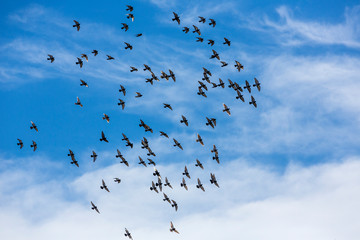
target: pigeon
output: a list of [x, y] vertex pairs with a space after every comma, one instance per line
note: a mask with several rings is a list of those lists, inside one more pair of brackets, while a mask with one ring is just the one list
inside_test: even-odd
[[88, 56], [85, 54], [81, 54], [81, 57], [85, 59], [87, 62], [88, 60]]
[[131, 68], [130, 72], [138, 71], [138, 69], [132, 66], [129, 67]]
[[210, 59], [217, 58], [219, 61], [220, 59], [219, 54], [214, 50], [212, 50], [213, 54], [211, 55]]
[[131, 19], [133, 23], [134, 19], [134, 15], [130, 13], [129, 14], [125, 14], [127, 15], [127, 19]]
[[79, 58], [77, 58], [78, 61], [76, 63], [77, 65], [78, 63], [81, 69], [83, 65], [83, 61]]
[[100, 141], [103, 141], [108, 143], [108, 141], [106, 137], [105, 136], [104, 132], [102, 130]]
[[229, 109], [226, 104], [223, 103], [223, 108], [224, 106], [223, 112], [225, 112], [230, 116], [231, 115], [230, 111], [230, 107]]
[[142, 164], [146, 167], [148, 166], [146, 164], [140, 156], [138, 156], [139, 160], [139, 163], [137, 164]]
[[213, 184], [219, 188], [219, 186], [216, 179], [215, 174], [211, 173], [210, 174], [211, 179], [210, 180], [211, 184]]
[[194, 29], [193, 33], [197, 33], [200, 37], [201, 35], [201, 34], [200, 30], [197, 26], [193, 25]]
[[196, 142], [199, 142], [203, 147], [204, 145], [203, 141], [200, 135], [198, 133], [197, 136]]
[[229, 47], [231, 43], [227, 38], [224, 37], [225, 42], [222, 44], [227, 44]]
[[34, 152], [36, 151], [37, 147], [37, 143], [36, 142], [32, 140], [32, 145], [29, 146], [32, 147]]
[[182, 115], [182, 120], [180, 120], [180, 123], [184, 123], [187, 127], [188, 125], [188, 121], [185, 116]]
[[99, 187], [102, 189], [104, 189], [108, 192], [110, 192], [103, 179], [102, 180], [102, 186]]
[[93, 162], [95, 162], [97, 158], [98, 155], [97, 155], [95, 151], [92, 151], [92, 153], [91, 157], [93, 158]]
[[179, 233], [175, 228], [172, 222], [170, 222], [171, 226], [170, 228], [170, 232], [175, 232], [179, 234]]
[[75, 105], [80, 105], [78, 106], [83, 107], [83, 105], [82, 105], [80, 100], [78, 96], [77, 98], [77, 102], [76, 100]]
[[80, 86], [83, 86], [88, 87], [88, 85], [85, 81], [80, 79], [81, 83]]
[[253, 104], [255, 108], [257, 108], [257, 104], [253, 96], [251, 96], [251, 102], [249, 102], [249, 104]]
[[128, 11], [132, 12], [133, 11], [133, 7], [131, 5], [127, 5], [127, 7], [126, 11]]
[[53, 55], [48, 54], [48, 56], [47, 60], [50, 60], [51, 63], [54, 62], [55, 58], [54, 59]]
[[235, 60], [235, 63], [237, 64], [234, 65], [237, 69], [239, 73], [241, 69], [244, 69], [243, 65], [239, 62]]
[[191, 179], [191, 178], [188, 171], [186, 166], [185, 165], [184, 172], [181, 174], [184, 175], [190, 179]]
[[167, 178], [166, 176], [165, 178], [165, 182], [164, 186], [167, 186], [172, 189], [172, 187], [170, 183]]
[[187, 27], [183, 27], [183, 30], [182, 31], [186, 33], [188, 33], [190, 29]]
[[129, 231], [125, 228], [125, 234], [124, 235], [128, 237], [128, 238], [132, 240], [132, 237]]
[[171, 202], [167, 195], [164, 193], [163, 192], [164, 197], [163, 201], [168, 201], [171, 205]]
[[115, 58], [109, 55], [106, 55], [107, 57], [106, 61], [107, 60], [114, 60]]
[[199, 16], [200, 19], [199, 22], [205, 23], [206, 19], [203, 17]]
[[198, 185], [197, 183], [196, 187], [199, 188], [204, 192], [205, 192], [205, 190], [202, 183], [201, 182], [199, 178], [197, 178]]
[[73, 20], [75, 24], [75, 25], [72, 26], [77, 28], [77, 31], [81, 30], [80, 29], [80, 23], [78, 22], [79, 21]]
[[119, 102], [118, 105], [120, 106], [121, 105], [122, 106], [122, 110], [124, 110], [125, 106], [125, 102], [123, 100], [119, 99], [118, 98]]
[[180, 186], [183, 187], [188, 191], [188, 187], [187, 186], [184, 178], [182, 178], [182, 183], [180, 183]]
[[220, 66], [223, 67], [224, 67], [228, 65], [229, 64], [223, 61], [220, 61], [222, 65]]
[[107, 121], [108, 124], [110, 120], [110, 119], [108, 115], [104, 113], [104, 115], [103, 113], [104, 117], [102, 117], [102, 119]]
[[169, 138], [169, 136], [164, 132], [162, 131], [158, 131], [160, 132], [160, 136], [166, 136], [164, 137]]
[[126, 42], [124, 42], [126, 45], [125, 49], [129, 49], [132, 50], [133, 48], [133, 46]]
[[174, 12], [173, 11], [174, 18], [172, 18], [172, 21], [177, 21], [177, 22], [180, 26], [180, 19], [178, 15], [179, 14], [177, 14]]
[[93, 56], [97, 56], [98, 55], [98, 51], [97, 50], [93, 50], [92, 53], [95, 55]]
[[138, 37], [142, 36], [142, 33], [138, 33], [140, 34], [136, 34], [136, 37]]
[[151, 191], [156, 191], [154, 192], [159, 193], [157, 189], [156, 190], [156, 186], [154, 182], [152, 180], [152, 186], [150, 188]]
[[196, 42], [203, 42], [204, 39], [200, 37], [195, 37], [197, 38]]
[[176, 208], [175, 209], [176, 212], [178, 210], [178, 206], [176, 202], [177, 201], [171, 200], [172, 202], [172, 207]]
[[196, 158], [196, 162], [195, 166], [200, 167], [201, 169], [205, 169], [204, 168], [201, 162], [197, 159]]
[[213, 46], [215, 42], [214, 41], [214, 40], [209, 39], [208, 42], [209, 45]]
[[174, 138], [173, 139], [173, 140], [175, 144], [172, 146], [176, 147], [176, 146], [180, 148], [182, 151], [183, 149], [180, 143]]
[[129, 28], [128, 25], [125, 23], [120, 23], [124, 26], [121, 27], [121, 29], [125, 29], [125, 33]]
[[251, 86], [247, 80], [245, 81], [246, 85], [245, 87], [244, 85], [244, 89], [247, 89], [250, 94], [251, 92]]
[[210, 21], [209, 25], [213, 25], [211, 26], [215, 27], [216, 23], [217, 22], [213, 19], [209, 19]]
[[139, 98], [143, 96], [142, 95], [140, 92], [136, 92], [137, 96], [136, 94], [135, 98]]
[[122, 92], [125, 97], [126, 94], [126, 90], [121, 84], [120, 87], [119, 92]]
[[119, 178], [114, 178], [114, 182], [117, 182], [119, 184], [121, 181], [121, 179]]
[[20, 149], [24, 148], [23, 147], [23, 143], [21, 139], [17, 139], [18, 141], [17, 145], [20, 146]]
[[90, 209], [94, 210], [100, 214], [100, 213], [96, 205], [91, 201], [92, 208]]
[[254, 77], [255, 83], [254, 85], [253, 83], [253, 87], [255, 87], [255, 85], [260, 93], [261, 87], [260, 86], [260, 82], [255, 78]]
[[30, 129], [33, 129], [37, 131], [35, 132], [38, 132], [38, 128], [37, 127], [33, 121], [31, 121], [31, 124]]

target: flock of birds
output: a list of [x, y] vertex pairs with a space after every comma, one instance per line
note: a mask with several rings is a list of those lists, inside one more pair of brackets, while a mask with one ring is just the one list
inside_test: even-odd
[[[138, 155], [139, 160], [138, 164], [145, 166], [149, 165], [153, 165], [154, 170], [153, 175], [157, 179], [151, 182], [150, 190], [157, 193], [162, 192], [163, 187], [173, 188], [167, 177], [163, 179], [160, 173], [156, 168], [156, 162], [147, 157], [147, 163]], [[204, 81], [208, 82], [214, 88], [220, 87], [225, 89], [225, 83], [219, 77], [219, 83], [211, 82], [210, 78], [212, 75], [210, 71], [203, 67], [203, 76], [202, 81], [198, 81], [199, 85], [197, 94], [207, 98], [206, 92], [208, 88]], [[236, 91], [237, 95], [236, 98], [245, 102], [242, 92], [244, 91], [239, 84], [228, 79], [229, 84], [228, 87]], [[148, 65], [144, 64], [144, 71], [148, 71], [152, 77], [146, 78], [146, 82], [152, 85], [154, 81], [161, 81]], [[147, 156], [157, 156], [150, 147], [148, 139], [144, 137], [141, 141], [141, 148], [148, 151]], [[184, 167], [183, 176], [180, 186], [187, 190], [188, 188], [185, 178], [191, 179], [187, 166]], [[176, 83], [176, 77], [173, 71], [169, 69], [169, 74], [162, 71], [160, 78], [168, 80], [171, 79]], [[170, 198], [163, 191], [163, 201], [167, 201], [177, 212], [178, 206], [176, 201]], [[209, 59], [217, 59], [222, 63], [221, 67], [225, 67], [229, 64], [224, 61], [220, 61], [219, 53], [212, 49], [212, 54]], [[211, 151], [213, 155], [212, 159], [220, 164], [218, 149], [214, 144]], [[71, 163], [79, 168], [79, 164], [73, 151], [70, 148], [68, 155], [71, 159]], [[121, 158], [120, 162], [129, 167], [129, 164], [118, 148], [115, 158]], [[126, 14], [128, 19], [134, 21], [133, 6], [127, 5], [126, 11], [130, 12]], [[82, 54], [77, 59], [76, 63], [81, 69], [84, 63], [82, 59], [88, 60], [87, 54]], [[153, 133], [153, 129], [141, 119], [139, 126], [144, 128], [145, 132], [149, 132]], [[201, 37], [201, 31], [197, 26], [193, 25], [194, 30], [191, 32], [198, 33], [197, 42], [202, 42], [205, 40]], [[206, 125], [215, 128], [217, 119], [206, 117]], [[122, 133], [122, 140], [126, 142], [126, 146], [132, 148], [134, 145], [124, 133]], [[214, 173], [210, 173], [210, 183], [215, 185], [216, 187], [220, 187]], [[183, 150], [181, 143], [173, 137], [173, 146]], [[245, 67], [235, 59], [235, 67], [239, 72]], [[197, 188], [205, 192], [204, 186], [199, 178], [197, 178]], [[244, 88], [251, 94], [251, 84], [246, 79]], [[230, 108], [223, 102], [223, 112], [226, 112], [229, 116], [231, 115]], [[100, 188], [108, 192], [111, 192], [103, 179]], [[180, 19], [179, 15], [173, 12], [174, 17], [171, 19], [180, 25]], [[260, 91], [260, 83], [255, 77], [253, 87]], [[173, 222], [170, 222], [170, 232], [180, 233], [174, 226]], [[126, 95], [126, 88], [120, 84], [119, 94]], [[187, 118], [182, 115], [180, 122], [188, 126], [189, 122]], [[196, 141], [204, 147], [204, 141], [198, 133]], [[91, 209], [100, 214], [98, 207], [91, 201]], [[118, 104], [124, 111], [125, 105], [125, 100], [120, 99]], [[257, 105], [254, 97], [251, 95], [251, 100], [248, 104], [252, 104], [256, 109]], [[104, 142], [109, 142], [102, 130], [100, 140]], [[80, 23], [74, 19], [74, 27], [80, 32]], [[30, 128], [38, 132], [38, 127], [32, 120]], [[94, 163], [98, 156], [95, 151], [92, 151], [91, 157]], [[170, 103], [164, 103], [163, 107], [172, 111], [173, 109]], [[55, 61], [55, 57], [49, 53], [47, 59], [52, 63]], [[125, 49], [133, 50], [133, 46], [129, 43], [125, 42]], [[195, 166], [204, 169], [203, 165], [197, 158]], [[223, 44], [231, 46], [231, 41], [225, 37]], [[209, 19], [210, 21], [209, 25], [215, 27], [217, 22], [213, 19]], [[88, 83], [80, 79], [80, 86], [88, 87]], [[35, 152], [37, 148], [37, 143], [32, 141], [31, 147]], [[75, 105], [84, 107], [78, 96]], [[132, 239], [131, 233], [125, 228], [125, 236]], [[199, 16], [199, 22], [204, 24], [207, 20], [204, 17]], [[128, 30], [130, 25], [123, 23], [121, 29]], [[103, 119], [110, 123], [110, 117], [104, 113]], [[134, 72], [138, 71], [137, 67], [130, 66], [130, 72]], [[19, 138], [17, 145], [23, 148], [24, 144]], [[169, 138], [168, 134], [160, 130], [160, 135]], [[187, 33], [190, 31], [189, 27], [183, 27], [183, 32]], [[209, 38], [208, 44], [213, 46], [215, 41]], [[113, 182], [121, 183], [121, 179], [116, 177]], [[143, 95], [137, 91], [135, 98], [139, 98]], [[91, 52], [96, 56], [99, 54], [98, 49]], [[107, 55], [107, 60], [114, 60], [114, 57]], [[143, 36], [140, 32], [136, 37]]]

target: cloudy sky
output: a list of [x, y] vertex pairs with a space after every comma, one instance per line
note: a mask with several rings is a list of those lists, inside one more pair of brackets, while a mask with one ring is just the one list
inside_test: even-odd
[[[70, 239], [125, 239], [124, 228], [129, 229], [134, 239], [171, 239], [324, 240], [357, 240], [360, 233], [360, 146], [360, 7], [358, 1], [263, 1], [180, 1], [152, 0], [122, 1], [39, 1], [0, 2], [0, 92], [1, 96], [0, 185], [0, 239], [21, 240]], [[151, 181], [155, 181], [152, 166], [145, 167], [138, 164], [138, 157], [149, 158], [140, 143], [145, 136], [156, 157], [152, 157], [163, 179], [167, 176], [174, 189], [164, 187], [163, 191], [180, 206], [177, 212], [163, 198], [163, 194], [150, 191]], [[253, 87], [251, 94], [244, 89], [245, 103], [235, 98], [237, 92], [227, 87], [229, 78], [244, 88], [246, 79], [253, 85], [255, 76], [261, 83], [261, 92]], [[210, 81], [219, 83], [219, 77], [227, 83], [224, 89], [208, 84], [207, 99], [196, 94], [203, 75], [203, 66], [211, 71]], [[176, 81], [161, 79], [152, 85], [144, 81], [152, 76], [142, 68], [146, 63], [158, 77], [170, 69], [176, 74]], [[180, 187], [185, 165], [192, 179], [187, 179], [188, 191]], [[81, 69], [74, 63], [84, 53], [90, 57]], [[228, 66], [222, 67], [218, 60], [209, 58], [215, 49]], [[215, 162], [210, 151], [214, 144], [218, 147], [220, 164]], [[197, 42], [192, 25], [199, 26], [204, 42]], [[115, 157], [118, 148], [129, 163], [128, 168]], [[126, 18], [128, 3], [134, 7], [134, 22]], [[128, 148], [122, 140], [122, 132], [135, 144], [133, 149]], [[213, 129], [206, 125], [206, 117], [217, 119], [217, 126]], [[140, 118], [155, 131], [150, 133], [139, 127]], [[80, 167], [70, 164], [69, 149], [73, 151]], [[220, 188], [210, 184], [210, 172], [216, 175]], [[205, 193], [196, 188], [197, 177], [203, 182]], [[235, 59], [245, 66], [239, 73], [234, 67]], [[100, 189], [102, 178], [109, 187], [110, 193]], [[172, 21], [173, 12], [179, 13], [181, 24]], [[170, 220], [181, 234], [169, 232]], [[183, 114], [189, 120], [189, 127], [179, 122]], [[81, 23], [80, 32], [73, 28], [73, 19]], [[90, 200], [97, 205], [101, 214], [91, 210]], [[173, 146], [172, 137], [181, 143], [183, 150]], [[110, 143], [99, 142], [103, 130]], [[204, 147], [195, 141], [198, 133], [203, 137]], [[256, 99], [258, 108], [248, 104], [252, 95]], [[223, 112], [223, 102], [230, 108], [231, 116]], [[39, 132], [30, 129], [30, 121], [36, 122]], [[126, 89], [126, 97], [118, 92], [121, 83]], [[126, 101], [124, 111], [117, 104], [119, 99]], [[204, 164], [204, 170], [195, 166], [197, 158]], [[131, 43], [134, 50], [124, 50], [125, 42]], [[39, 147], [35, 152], [30, 148], [33, 139]], [[216, 20], [216, 28], [208, 25], [210, 17]], [[80, 78], [88, 82], [89, 88], [80, 86]], [[92, 150], [99, 156], [94, 164], [91, 158]], [[163, 109], [163, 103], [170, 103], [174, 110]], [[83, 107], [75, 106], [76, 97], [80, 97]], [[198, 15], [206, 18], [206, 24], [198, 23]], [[21, 150], [17, 145], [18, 137], [25, 143]], [[110, 124], [102, 119], [104, 113], [110, 116]], [[47, 59], [48, 53], [56, 58], [52, 64]], [[127, 23], [130, 29], [125, 32], [120, 23]], [[224, 45], [224, 36], [231, 41], [231, 46]], [[167, 132], [169, 139], [159, 135], [159, 131]], [[130, 65], [138, 68], [139, 72], [130, 72]], [[215, 41], [214, 47], [207, 44], [208, 38]], [[116, 60], [106, 61], [106, 55], [112, 55]], [[142, 92], [143, 98], [135, 98], [135, 92]], [[120, 185], [113, 181], [114, 177], [122, 178]], [[190, 27], [190, 33], [182, 32], [183, 27]], [[95, 49], [100, 53], [95, 57], [91, 52]]]

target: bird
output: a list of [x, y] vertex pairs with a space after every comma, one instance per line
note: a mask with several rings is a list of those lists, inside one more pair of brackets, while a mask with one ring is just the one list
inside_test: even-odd
[[83, 105], [82, 105], [80, 100], [78, 96], [77, 98], [77, 102], [76, 100], [75, 105], [80, 105], [78, 106], [83, 107]]
[[88, 60], [88, 56], [85, 54], [81, 54], [81, 56], [83, 59], [84, 57], [87, 62]]
[[47, 60], [50, 60], [51, 63], [54, 62], [55, 58], [54, 59], [53, 55], [48, 54], [48, 56]]
[[149, 82], [152, 86], [153, 84], [154, 79], [152, 78], [146, 78], [146, 81], [144, 82], [148, 83]]
[[133, 23], [134, 19], [134, 15], [131, 13], [127, 14], [125, 15], [127, 15], [127, 19], [130, 19], [130, 17]]
[[210, 180], [211, 184], [213, 184], [219, 188], [219, 186], [216, 179], [215, 174], [211, 173], [210, 174], [211, 179]]
[[162, 184], [161, 179], [162, 178], [158, 177], [158, 181], [155, 185], [159, 187], [159, 190], [162, 191]]
[[125, 101], [124, 101], [120, 99], [118, 99], [119, 101], [118, 105], [120, 106], [121, 105], [122, 106], [122, 110], [124, 110], [125, 106]]
[[200, 37], [201, 35], [201, 34], [200, 30], [197, 26], [193, 25], [194, 29], [193, 33], [197, 33]]
[[167, 186], [172, 189], [172, 186], [168, 180], [166, 176], [165, 178], [165, 182], [164, 186]]
[[239, 85], [238, 83], [234, 82], [234, 87], [232, 88], [236, 91], [244, 92], [243, 91], [243, 90]]
[[23, 147], [23, 143], [21, 139], [17, 139], [18, 141], [17, 145], [20, 146], [20, 149], [24, 148]]
[[125, 29], [125, 33], [129, 28], [129, 26], [125, 23], [120, 23], [124, 26], [121, 27], [121, 29]]
[[178, 210], [178, 206], [175, 200], [171, 200], [172, 204], [172, 207], [176, 208], [175, 209], [176, 212]]
[[202, 96], [206, 97], [208, 96], [204, 93], [206, 92], [203, 92], [201, 87], [198, 87], [198, 91], [197, 93], [198, 95], [202, 95]]
[[172, 81], [176, 82], [176, 78], [175, 75], [172, 70], [169, 69], [170, 77], [174, 80]]
[[191, 179], [191, 178], [188, 171], [186, 166], [185, 165], [184, 172], [181, 174], [184, 175], [190, 179]]
[[216, 149], [216, 145], [213, 145], [213, 150], [212, 148], [211, 152], [217, 154], [218, 152], [217, 147]]
[[199, 16], [200, 19], [199, 22], [205, 23], [206, 19], [203, 17]]
[[114, 182], [117, 182], [118, 184], [121, 183], [121, 179], [119, 178], [114, 178]]
[[99, 187], [102, 189], [104, 189], [108, 192], [110, 192], [103, 179], [102, 180], [102, 186]]
[[200, 167], [201, 169], [205, 169], [204, 168], [201, 162], [197, 159], [196, 158], [196, 162], [195, 166]]
[[199, 142], [203, 147], [204, 145], [203, 141], [200, 135], [198, 133], [197, 136], [196, 142]]
[[260, 93], [261, 87], [260, 86], [260, 82], [255, 78], [254, 77], [255, 84], [253, 84], [253, 87], [255, 87], [255, 85]]
[[127, 7], [126, 11], [128, 11], [132, 12], [133, 11], [133, 7], [131, 5], [127, 5]]
[[77, 31], [81, 30], [80, 29], [80, 23], [78, 22], [79, 21], [73, 20], [75, 24], [75, 25], [72, 26], [77, 28]]
[[128, 237], [128, 238], [132, 240], [132, 237], [129, 231], [125, 228], [125, 234], [124, 235]]
[[107, 60], [114, 60], [115, 58], [109, 55], [106, 55], [107, 57], [106, 61]]
[[139, 163], [137, 164], [142, 164], [146, 167], [148, 166], [146, 164], [140, 156], [138, 156], [139, 160]]
[[180, 19], [177, 13], [173, 12], [174, 18], [172, 18], [172, 21], [177, 21], [178, 25], [180, 25]]
[[198, 185], [197, 183], [196, 187], [199, 188], [204, 192], [205, 192], [205, 190], [202, 183], [201, 182], [199, 178], [197, 178]]
[[211, 158], [214, 160], [216, 160], [217, 163], [220, 164], [218, 153], [214, 153], [216, 154]]
[[228, 87], [230, 88], [234, 88], [235, 86], [235, 84], [231, 81], [233, 80], [228, 79], [229, 84]]
[[183, 30], [182, 31], [186, 33], [188, 33], [190, 29], [187, 27], [183, 27]]
[[225, 86], [225, 85], [221, 78], [219, 78], [219, 84], [217, 84], [217, 87], [220, 87], [224, 88]]
[[257, 108], [257, 104], [254, 97], [252, 95], [251, 97], [251, 102], [249, 102], [249, 104], [253, 104], [255, 108]]
[[219, 61], [222, 63], [221, 67], [224, 67], [228, 65], [229, 64], [223, 61]]
[[84, 80], [80, 79], [81, 83], [80, 86], [83, 86], [88, 87], [87, 81], [86, 83]]
[[210, 125], [213, 129], [215, 126], [215, 125], [212, 120], [207, 117], [206, 116], [207, 121], [206, 125]]
[[164, 193], [163, 192], [164, 197], [163, 201], [168, 201], [171, 205], [171, 202], [167, 195]]
[[165, 72], [161, 71], [161, 76], [159, 77], [163, 79], [164, 77], [168, 82], [170, 75], [166, 74]]
[[216, 23], [217, 22], [213, 19], [209, 19], [210, 21], [209, 25], [213, 25], [211, 26], [215, 27]]
[[180, 183], [180, 186], [183, 187], [188, 191], [188, 186], [187, 188], [186, 182], [184, 178], [182, 178], [182, 183]]
[[199, 83], [201, 88], [203, 88], [207, 91], [208, 90], [207, 86], [203, 83], [199, 81], [197, 82]]
[[250, 94], [251, 92], [251, 86], [247, 80], [245, 81], [246, 85], [245, 84], [244, 89], [247, 89]]
[[121, 160], [120, 163], [123, 163], [127, 166], [129, 166], [128, 162], [126, 160], [118, 149], [117, 148], [117, 153], [116, 158], [121, 158], [122, 162]]
[[150, 188], [151, 191], [156, 191], [154, 192], [159, 193], [154, 182], [152, 180], [152, 184]]
[[83, 65], [83, 61], [79, 58], [77, 57], [78, 62], [77, 60], [76, 64], [80, 64], [79, 65], [81, 69]]
[[224, 106], [223, 112], [225, 112], [230, 116], [231, 115], [230, 111], [230, 107], [229, 109], [226, 104], [223, 103], [223, 108]]
[[152, 72], [151, 68], [147, 65], [146, 64], [142, 64], [144, 65], [144, 70], [143, 68], [144, 71], [148, 70], [148, 71]]
[[100, 213], [96, 205], [91, 201], [92, 208], [90, 209], [94, 210], [100, 214]]
[[162, 131], [158, 131], [160, 132], [160, 136], [166, 136], [164, 137], [169, 138], [169, 136], [164, 132]]
[[98, 55], [98, 51], [97, 50], [93, 50], [92, 53], [95, 55], [93, 56], [97, 56]]
[[239, 73], [241, 69], [244, 69], [243, 65], [239, 62], [235, 60], [235, 63], [237, 64], [234, 65], [237, 69]]
[[182, 151], [183, 149], [180, 143], [174, 138], [173, 139], [173, 140], [175, 144], [173, 146], [177, 147], [175, 146], [179, 147]]
[[225, 42], [222, 44], [227, 44], [229, 47], [231, 43], [231, 41], [230, 41], [226, 38], [224, 37]]
[[209, 45], [213, 46], [215, 42], [214, 41], [214, 40], [209, 39], [208, 42]]
[[219, 61], [220, 59], [219, 54], [214, 50], [212, 50], [213, 54], [211, 55], [210, 59], [217, 58]]
[[69, 149], [68, 157], [69, 156], [70, 156], [72, 161], [69, 163], [74, 164], [78, 167], [79, 167], [79, 165], [75, 158], [75, 155], [72, 150]]
[[93, 162], [95, 162], [97, 158], [98, 155], [97, 155], [95, 151], [92, 151], [92, 153], [91, 157], [93, 158]]
[[156, 166], [156, 164], [152, 159], [148, 158], [147, 158], [149, 162], [148, 161], [148, 165], [151, 165]]
[[108, 115], [104, 113], [103, 112], [104, 117], [102, 117], [102, 119], [107, 121], [108, 124], [110, 120], [110, 119]]
[[29, 146], [33, 148], [33, 151], [36, 151], [37, 147], [37, 143], [36, 142], [32, 140], [32, 145]]
[[100, 141], [103, 141], [108, 143], [108, 141], [106, 137], [105, 136], [104, 132], [102, 130]]
[[154, 171], [153, 176], [156, 176], [161, 178], [160, 172], [154, 167]]
[[35, 132], [38, 132], [38, 128], [37, 127], [33, 121], [31, 121], [31, 124], [30, 129], [33, 129], [37, 131]]
[[147, 155], [149, 156], [153, 155], [151, 156], [156, 156], [156, 154], [152, 151], [150, 147], [148, 149], [147, 147], [148, 152]]
[[120, 87], [119, 92], [122, 92], [125, 97], [126, 94], [126, 90], [121, 84]]
[[175, 228], [172, 222], [170, 222], [171, 226], [170, 228], [170, 232], [175, 232], [179, 234], [179, 233]]
[[184, 123], [187, 127], [188, 125], [188, 121], [185, 116], [182, 115], [182, 120], [180, 120], [180, 123]]
[[204, 73], [210, 76], [212, 76], [211, 72], [207, 69], [203, 67], [203, 69]]
[[139, 33], [134, 36], [138, 37], [142, 36], [142, 33]]
[[130, 72], [138, 71], [138, 69], [132, 66], [129, 67], [131, 68]]
[[195, 37], [197, 38], [196, 42], [203, 42], [204, 39], [200, 37]]
[[142, 95], [140, 92], [136, 92], [137, 96], [136, 94], [135, 98], [139, 98], [143, 96]]
[[126, 45], [125, 49], [129, 49], [132, 50], [133, 48], [134, 47], [130, 44], [126, 42], [124, 42]]
[[131, 146], [129, 147], [133, 148], [133, 143], [131, 143], [129, 139], [128, 139], [124, 133], [122, 133], [123, 137], [122, 141], [123, 140], [125, 140], [127, 142], [126, 146]]

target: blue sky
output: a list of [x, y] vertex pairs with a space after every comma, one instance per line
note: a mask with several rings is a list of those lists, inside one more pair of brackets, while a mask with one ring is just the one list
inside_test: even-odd
[[[360, 222], [352, 214], [359, 208], [352, 205], [360, 196], [357, 172], [360, 168], [360, 110], [359, 92], [360, 6], [357, 1], [295, 1], [197, 1], [186, 4], [182, 1], [144, 0], [129, 2], [109, 1], [105, 2], [67, 1], [55, 2], [37, 1], [4, 2], [0, 4], [0, 66], [1, 120], [0, 161], [1, 207], [0, 221], [11, 230], [19, 220], [22, 230], [38, 239], [44, 239], [59, 230], [55, 227], [73, 215], [75, 223], [65, 226], [71, 229], [59, 237], [71, 239], [88, 226], [100, 225], [99, 230], [88, 231], [90, 240], [107, 229], [111, 237], [124, 234], [114, 226], [117, 211], [133, 217], [118, 220], [121, 229], [130, 225], [137, 239], [149, 235], [153, 226], [162, 230], [150, 237], [170, 238], [167, 223], [172, 220], [185, 237], [214, 237], [225, 231], [230, 239], [262, 239], [265, 235], [280, 239], [295, 235], [317, 239], [356, 239]], [[148, 138], [160, 171], [166, 173], [176, 187], [170, 194], [181, 203], [182, 210], [176, 214], [148, 189], [152, 180], [151, 169], [137, 165], [138, 155], [146, 160], [146, 151], [140, 148], [141, 137]], [[231, 79], [243, 86], [247, 79], [252, 85], [254, 76], [261, 82], [261, 92], [251, 89], [259, 108], [249, 105], [250, 94], [244, 92], [245, 103], [235, 99], [235, 91], [210, 87], [207, 99], [196, 95], [198, 82], [202, 78], [203, 66], [213, 73], [211, 81]], [[174, 70], [177, 82], [161, 80], [150, 85], [144, 80], [151, 75], [141, 69], [147, 63], [159, 78], [161, 71]], [[181, 173], [186, 163], [193, 178], [188, 183], [194, 189], [188, 193], [178, 186], [182, 177]], [[197, 43], [195, 33], [182, 33], [182, 27], [194, 25], [200, 28], [205, 42]], [[118, 188], [108, 196], [98, 189], [102, 178], [106, 178], [111, 189]], [[221, 165], [214, 164], [210, 150], [214, 143], [219, 148]], [[220, 190], [213, 188], [208, 181], [210, 171], [221, 179]], [[230, 66], [222, 68], [217, 60], [209, 59], [214, 48]], [[331, 209], [332, 215], [326, 221], [320, 217], [312, 219], [319, 225], [311, 226], [312, 221], [306, 222], [314, 211], [319, 217]], [[121, 151], [130, 164], [129, 170], [117, 162], [116, 149]], [[93, 216], [88, 201], [96, 201], [102, 210], [101, 217]], [[8, 230], [0, 234], [1, 239], [21, 239], [21, 234]], [[72, 149], [80, 165], [79, 170], [69, 163], [68, 149]], [[198, 16], [216, 19], [216, 28], [198, 22]], [[126, 19], [126, 4], [134, 6], [135, 22]], [[251, 229], [268, 225], [270, 220], [274, 228], [265, 230], [263, 237]], [[81, 69], [75, 63], [83, 52], [90, 58]], [[207, 191], [204, 195], [195, 188], [197, 176], [202, 180]], [[121, 133], [125, 133], [134, 144], [134, 149], [125, 148]], [[206, 117], [216, 117], [217, 125], [214, 130], [205, 125]], [[138, 126], [141, 119], [155, 130], [149, 134]], [[140, 226], [135, 223], [150, 220], [152, 215], [160, 218], [149, 226]], [[205, 163], [205, 171], [197, 170], [194, 165], [196, 157]], [[239, 74], [233, 66], [236, 59], [245, 66]], [[184, 147], [184, 152], [173, 146], [172, 138], [176, 138]], [[181, 25], [171, 21], [173, 11], [180, 15]], [[303, 210], [299, 219], [288, 221], [297, 209]], [[222, 112], [222, 102], [231, 108], [231, 117]], [[118, 97], [126, 101], [125, 111], [117, 107]], [[189, 119], [189, 128], [179, 123], [182, 114]], [[204, 147], [194, 141], [198, 132], [205, 141]], [[90, 156], [94, 149], [99, 156], [97, 162], [92, 164]], [[39, 132], [29, 130], [31, 120], [38, 124]], [[74, 19], [82, 24], [79, 33], [72, 27]], [[280, 233], [282, 224], [289, 225], [289, 235]], [[117, 186], [110, 183], [117, 175], [124, 181]], [[110, 143], [99, 142], [102, 130], [108, 138]], [[38, 143], [38, 150], [34, 153], [30, 146], [32, 139]], [[120, 84], [126, 86], [126, 97], [118, 92]], [[24, 141], [24, 149], [18, 150], [17, 137]], [[125, 33], [121, 28], [121, 23], [129, 23], [130, 29]], [[123, 49], [127, 41], [135, 47], [132, 51]], [[223, 36], [231, 40], [231, 47], [223, 45]], [[175, 111], [163, 109], [163, 103], [170, 103]], [[117, 198], [122, 198], [124, 206], [113, 205]], [[48, 63], [47, 54], [54, 54], [55, 62]], [[90, 88], [80, 87], [80, 78], [88, 83]], [[160, 137], [159, 131], [168, 132], [170, 139]], [[346, 217], [350, 222], [339, 224], [339, 216]], [[80, 98], [84, 107], [75, 106], [76, 97]], [[103, 120], [103, 113], [110, 115], [110, 124]], [[212, 226], [219, 226], [220, 231], [205, 231]], [[207, 39], [216, 40], [213, 47], [206, 44]], [[94, 48], [100, 51], [96, 58], [90, 53]], [[114, 61], [106, 61], [106, 54], [116, 57]], [[138, 67], [139, 71], [130, 73], [130, 66]], [[191, 223], [199, 224], [201, 231], [196, 231]], [[135, 92], [142, 92], [143, 98], [135, 98]], [[266, 216], [259, 214], [259, 208], [268, 212]], [[234, 230], [227, 226], [245, 226]], [[329, 203], [321, 207], [321, 200]], [[145, 198], [150, 208], [144, 206]], [[134, 37], [141, 32], [143, 37]], [[337, 211], [332, 208], [342, 205]]]

